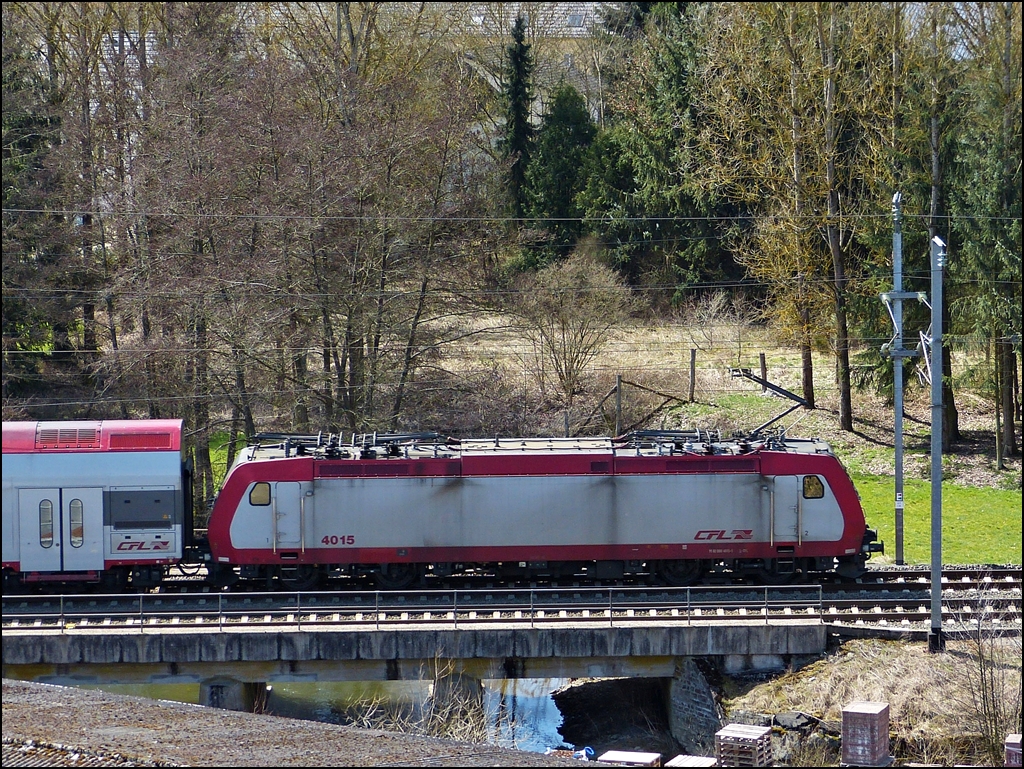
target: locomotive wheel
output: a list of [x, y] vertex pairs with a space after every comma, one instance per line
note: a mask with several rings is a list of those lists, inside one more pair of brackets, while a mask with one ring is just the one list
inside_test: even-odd
[[670, 560], [661, 562], [657, 570], [658, 575], [667, 583], [672, 586], [689, 586], [698, 581], [702, 574], [704, 566], [700, 560]]
[[311, 590], [319, 586], [322, 576], [321, 569], [317, 565], [304, 564], [293, 567], [280, 567], [279, 574], [279, 581], [286, 588], [293, 591], [302, 591]]
[[787, 585], [794, 581], [798, 575], [795, 568], [791, 571], [780, 571], [778, 564], [775, 560], [766, 560], [763, 566], [757, 570], [756, 575], [757, 579], [763, 584], [770, 585]]
[[394, 590], [405, 589], [412, 585], [419, 573], [415, 564], [382, 564], [380, 570], [374, 574], [377, 585], [383, 589]]

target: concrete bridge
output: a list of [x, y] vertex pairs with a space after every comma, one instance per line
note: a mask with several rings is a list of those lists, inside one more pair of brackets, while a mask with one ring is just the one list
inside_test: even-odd
[[[502, 626], [368, 629], [304, 628], [199, 630], [182, 628], [79, 630], [40, 634], [29, 629], [6, 630], [2, 636], [3, 676], [66, 685], [106, 683], [199, 683], [202, 704], [245, 710], [260, 687], [272, 682], [300, 682], [445, 679], [468, 691], [478, 690], [482, 679], [597, 677], [653, 677], [667, 679], [667, 695], [673, 731], [711, 733], [718, 728], [720, 714], [709, 687], [694, 660], [709, 657], [727, 672], [785, 668], [793, 658], [822, 655], [827, 643], [826, 626], [817, 620], [767, 623], [763, 620], [723, 624], [642, 623], [612, 626], [585, 623], [544, 626]], [[683, 734], [676, 734], [682, 743], [693, 742]]]

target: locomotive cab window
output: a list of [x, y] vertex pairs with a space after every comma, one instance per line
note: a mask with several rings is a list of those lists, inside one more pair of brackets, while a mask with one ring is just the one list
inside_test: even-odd
[[259, 482], [254, 485], [249, 494], [249, 503], [253, 506], [266, 506], [270, 504], [271, 500], [271, 493], [270, 484], [266, 482]]
[[822, 481], [817, 475], [808, 475], [803, 477], [803, 497], [806, 499], [819, 499], [824, 497], [824, 486]]

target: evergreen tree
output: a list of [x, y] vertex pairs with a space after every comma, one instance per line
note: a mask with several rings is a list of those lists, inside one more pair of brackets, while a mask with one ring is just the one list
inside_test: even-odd
[[663, 4], [639, 15], [637, 23], [646, 23], [646, 34], [639, 39], [618, 88], [613, 110], [613, 126], [594, 141], [586, 187], [579, 200], [588, 217], [600, 221], [591, 231], [615, 252], [616, 261], [631, 283], [669, 287], [671, 299], [678, 300], [688, 286], [712, 280], [739, 277], [741, 271], [721, 244], [720, 221], [736, 208], [723, 200], [713, 200], [700, 188], [701, 170], [693, 148], [701, 117], [693, 104], [696, 79], [697, 57], [692, 10], [685, 4]]
[[526, 176], [529, 213], [539, 221], [552, 236], [544, 263], [567, 255], [581, 232], [582, 224], [576, 198], [585, 180], [582, 169], [588, 149], [594, 138], [596, 131], [582, 96], [571, 85], [563, 84], [555, 91], [549, 110], [545, 113]]
[[981, 340], [993, 353], [992, 387], [999, 423], [997, 463], [1019, 452], [1014, 424], [1020, 402], [1015, 403], [1014, 384], [1022, 330], [1021, 263], [1021, 148], [1021, 5], [1010, 3], [980, 3], [956, 9], [957, 23], [969, 54], [964, 60], [969, 130], [957, 133], [957, 162], [953, 165], [949, 187], [952, 239], [960, 250], [949, 264], [950, 281], [968, 287], [947, 302], [952, 318], [952, 331]]
[[534, 140], [534, 129], [530, 119], [533, 99], [532, 80], [534, 61], [530, 45], [525, 41], [526, 23], [522, 16], [517, 16], [512, 31], [513, 42], [507, 50], [508, 62], [504, 80], [505, 127], [501, 147], [503, 156], [509, 164], [507, 171], [506, 183], [512, 214], [517, 219], [523, 218], [527, 210], [526, 189], [526, 171], [531, 157]]

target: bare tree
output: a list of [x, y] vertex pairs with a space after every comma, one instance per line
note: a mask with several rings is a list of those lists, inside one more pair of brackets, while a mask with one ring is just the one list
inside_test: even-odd
[[550, 374], [554, 376], [564, 408], [571, 409], [574, 399], [581, 391], [588, 368], [609, 339], [613, 329], [626, 318], [631, 304], [628, 289], [614, 272], [578, 250], [566, 261], [549, 266], [523, 282], [520, 295], [512, 311], [520, 320], [524, 332], [532, 341], [537, 361], [535, 374], [542, 389]]
[[967, 637], [951, 654], [953, 680], [957, 683], [956, 694], [962, 719], [961, 728], [966, 735], [979, 738], [987, 765], [998, 766], [1003, 762], [1004, 742], [1008, 734], [1021, 732], [1022, 707], [1021, 638], [1019, 633], [1001, 629], [999, 622], [993, 619], [1001, 614], [1000, 607], [981, 597], [973, 610], [958, 617]]

